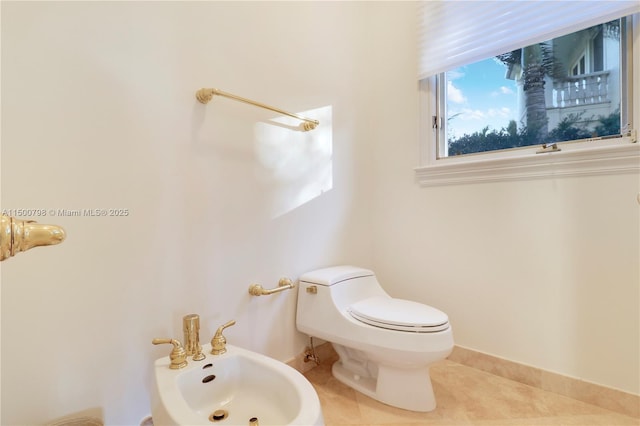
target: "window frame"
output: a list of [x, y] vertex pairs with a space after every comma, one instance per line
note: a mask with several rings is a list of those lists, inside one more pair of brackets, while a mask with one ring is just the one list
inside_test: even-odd
[[[442, 185], [505, 181], [529, 179], [626, 173], [640, 171], [640, 146], [637, 142], [637, 128], [640, 123], [640, 77], [633, 70], [640, 70], [640, 12], [628, 17], [632, 29], [626, 33], [627, 53], [622, 55], [621, 67], [627, 78], [627, 90], [621, 92], [621, 101], [628, 106], [627, 113], [634, 128], [627, 129], [627, 134], [617, 138], [600, 138], [563, 142], [559, 145], [560, 151], [537, 153], [542, 150], [540, 145], [504, 150], [458, 156], [438, 158], [436, 133], [441, 130], [433, 127], [432, 116], [440, 117], [436, 94], [437, 77], [429, 77], [419, 81], [420, 121], [419, 125], [420, 145], [420, 165], [414, 169], [418, 183], [422, 186], [438, 186]], [[622, 116], [623, 123], [630, 121]]]

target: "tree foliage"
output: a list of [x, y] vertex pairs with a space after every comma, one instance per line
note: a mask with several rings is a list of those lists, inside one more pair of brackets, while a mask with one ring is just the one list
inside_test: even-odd
[[583, 113], [578, 114], [569, 114], [567, 117], [563, 118], [556, 128], [549, 132], [549, 138], [548, 142], [554, 142], [563, 141], [584, 139], [592, 137], [592, 132], [580, 125], [582, 119]]
[[605, 117], [599, 117], [599, 124], [595, 127], [594, 131], [597, 136], [607, 136], [619, 134], [621, 132], [620, 125], [621, 122], [620, 117], [620, 111], [619, 110]]
[[[540, 143], [538, 131], [524, 126], [518, 130], [515, 120], [511, 120], [507, 126], [499, 130], [489, 130], [488, 125], [480, 131], [470, 134], [466, 134], [456, 139], [449, 139], [448, 146], [450, 156], [529, 146]], [[596, 119], [583, 119], [583, 114], [570, 114], [561, 121], [558, 126], [549, 132], [543, 143], [549, 143], [620, 134], [620, 113], [617, 111], [607, 116], [600, 116]], [[588, 126], [595, 123], [593, 130], [589, 130]]]

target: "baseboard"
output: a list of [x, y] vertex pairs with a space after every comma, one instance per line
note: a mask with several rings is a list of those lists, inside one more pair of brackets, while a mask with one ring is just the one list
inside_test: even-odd
[[484, 371], [515, 381], [558, 394], [632, 417], [640, 418], [640, 396], [566, 376], [518, 363], [455, 345], [453, 352], [448, 358], [449, 360]]
[[[640, 418], [640, 396], [566, 376], [511, 361], [459, 346], [455, 346], [449, 360], [508, 379], [561, 395], [635, 418]], [[316, 346], [315, 351], [321, 362], [334, 362], [338, 357], [329, 342]], [[304, 351], [286, 364], [303, 373], [315, 367], [315, 362], [304, 362], [305, 355]]]

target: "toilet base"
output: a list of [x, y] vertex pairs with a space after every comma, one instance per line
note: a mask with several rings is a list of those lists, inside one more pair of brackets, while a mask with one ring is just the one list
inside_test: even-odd
[[378, 365], [377, 379], [372, 377], [362, 377], [345, 368], [341, 361], [333, 363], [332, 370], [333, 376], [342, 383], [366, 395], [383, 403], [406, 410], [421, 412], [428, 412], [436, 409], [436, 402], [429, 374], [428, 367], [417, 369], [403, 369], [386, 366]]

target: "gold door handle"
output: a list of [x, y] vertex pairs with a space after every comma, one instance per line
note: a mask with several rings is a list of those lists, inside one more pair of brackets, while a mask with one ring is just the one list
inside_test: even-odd
[[65, 240], [66, 235], [64, 229], [55, 225], [40, 224], [34, 221], [26, 220], [19, 220], [7, 215], [2, 215], [0, 222], [0, 262], [20, 252], [26, 251], [34, 247], [58, 244]]

